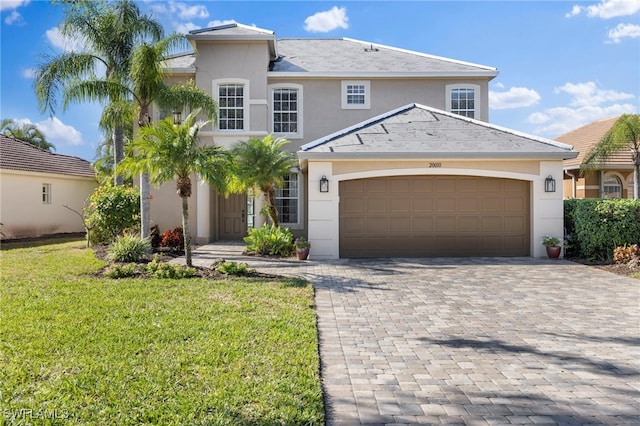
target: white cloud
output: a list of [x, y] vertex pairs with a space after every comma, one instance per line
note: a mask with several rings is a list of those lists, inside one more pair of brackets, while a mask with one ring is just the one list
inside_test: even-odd
[[528, 107], [537, 103], [541, 98], [539, 94], [534, 90], [523, 87], [511, 87], [508, 91], [504, 92], [489, 91], [489, 107], [492, 109], [508, 109]]
[[319, 12], [306, 18], [305, 21], [305, 30], [309, 32], [328, 32], [338, 28], [348, 29], [348, 19], [346, 11], [346, 8], [334, 6], [329, 11]]
[[186, 34], [190, 31], [195, 30], [200, 28], [201, 27], [190, 22], [186, 23], [180, 24], [176, 24], [175, 27], [176, 32], [184, 34]]
[[0, 10], [2, 11], [6, 10], [15, 9], [19, 7], [28, 5], [30, 2], [30, 0], [0, 0]]
[[608, 35], [609, 39], [614, 43], [619, 43], [622, 38], [640, 38], [640, 25], [626, 24], [620, 23], [613, 29], [609, 30]]
[[73, 127], [65, 124], [56, 117], [54, 117], [35, 123], [31, 122], [28, 118], [18, 119], [16, 121], [21, 124], [34, 124], [44, 135], [47, 141], [52, 143], [57, 146], [64, 146], [62, 145], [75, 146], [84, 145], [81, 133]]
[[621, 16], [627, 16], [632, 15], [640, 11], [640, 0], [601, 0], [598, 4], [587, 6], [582, 6], [574, 5], [571, 11], [564, 16], [568, 17], [575, 16], [586, 10], [587, 17], [596, 18], [608, 19]]
[[574, 5], [570, 13], [565, 14], [565, 17], [569, 18], [577, 15], [581, 13], [582, 9], [583, 8], [577, 5]]
[[7, 25], [11, 25], [15, 24], [19, 25], [23, 25], [25, 22], [21, 14], [15, 10], [13, 10], [4, 20]]
[[592, 106], [587, 106], [575, 109], [567, 107], [561, 107], [551, 108], [542, 112], [531, 114], [528, 119], [528, 122], [537, 126], [532, 133], [543, 135], [550, 137], [556, 137], [597, 120], [618, 116], [625, 113], [633, 114], [637, 112], [635, 106], [628, 104], [615, 104], [606, 107]]
[[577, 83], [573, 83], [567, 82], [562, 86], [554, 88], [554, 93], [559, 94], [563, 92], [572, 96], [570, 103], [570, 105], [580, 107], [598, 105], [608, 102], [614, 102], [634, 98], [634, 95], [622, 92], [618, 92], [613, 90], [603, 90], [598, 88], [595, 82]]
[[151, 10], [156, 13], [176, 16], [182, 19], [195, 19], [193, 18], [203, 19], [209, 17], [209, 13], [205, 5], [188, 4], [183, 2], [170, 1], [166, 3], [157, 2], [150, 6]]
[[79, 39], [70, 38], [62, 35], [57, 27], [53, 27], [45, 32], [45, 36], [51, 44], [55, 47], [60, 49], [64, 51], [80, 51], [83, 45], [83, 41]]
[[27, 68], [23, 70], [21, 74], [23, 78], [27, 79], [31, 79], [34, 78], [35, 72], [36, 71], [32, 68]]
[[237, 23], [235, 20], [231, 19], [232, 20], [216, 20], [210, 21], [207, 25], [207, 27], [214, 27], [232, 24]]
[[614, 117], [626, 113], [637, 113], [637, 107], [630, 103], [622, 103], [618, 101], [636, 98], [633, 95], [612, 90], [605, 90], [598, 88], [594, 81], [585, 83], [568, 83], [554, 89], [555, 94], [567, 94], [571, 96], [568, 106], [555, 107], [529, 115], [528, 122], [536, 126], [534, 133], [555, 137], [594, 121], [605, 118]]

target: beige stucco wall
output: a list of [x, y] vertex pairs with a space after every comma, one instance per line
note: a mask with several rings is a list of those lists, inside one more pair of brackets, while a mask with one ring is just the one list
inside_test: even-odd
[[[560, 185], [555, 193], [544, 193], [544, 181], [547, 176], [552, 175], [558, 182], [562, 182], [562, 160], [541, 161], [527, 160], [510, 162], [498, 160], [477, 161], [450, 161], [443, 159], [439, 168], [429, 168], [424, 162], [405, 160], [392, 160], [373, 162], [349, 163], [337, 161], [309, 161], [308, 166], [308, 236], [313, 246], [311, 255], [315, 259], [335, 259], [339, 257], [339, 182], [345, 180], [387, 176], [410, 175], [460, 175], [493, 177], [522, 180], [531, 182], [531, 251], [533, 258], [546, 256], [541, 240], [544, 235], [563, 236], [563, 194]], [[324, 174], [330, 181], [330, 191], [326, 193], [319, 193], [319, 180]]]
[[[58, 233], [85, 232], [81, 218], [76, 214], [62, 206], [67, 205], [74, 210], [81, 211], [86, 200], [97, 186], [96, 179], [39, 173], [31, 173], [9, 170], [0, 170], [0, 223], [3, 223], [2, 230], [6, 238], [15, 238], [32, 237]], [[51, 185], [51, 202], [47, 204], [42, 202], [42, 188], [45, 183]]]

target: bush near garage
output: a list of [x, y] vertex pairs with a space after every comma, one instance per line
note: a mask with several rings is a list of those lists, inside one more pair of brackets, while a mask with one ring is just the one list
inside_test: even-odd
[[90, 232], [90, 244], [107, 244], [113, 242], [117, 236], [123, 235], [126, 230], [139, 230], [140, 205], [139, 194], [135, 187], [125, 186], [114, 186], [111, 182], [97, 188], [91, 195], [83, 212]]
[[278, 256], [285, 257], [293, 255], [294, 251], [293, 238], [293, 234], [289, 229], [273, 225], [266, 224], [259, 228], [249, 229], [248, 236], [243, 238], [247, 245], [246, 250], [250, 253], [261, 255]]
[[620, 199], [611, 200], [605, 199], [565, 200], [565, 226], [571, 237], [571, 244], [574, 248], [574, 255], [586, 259], [612, 261], [615, 247], [640, 243], [640, 200]]

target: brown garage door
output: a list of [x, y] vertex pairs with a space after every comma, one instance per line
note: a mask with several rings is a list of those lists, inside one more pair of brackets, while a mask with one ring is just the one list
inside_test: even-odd
[[457, 176], [399, 176], [393, 177], [362, 179], [340, 182], [340, 257], [407, 257], [470, 256], [529, 256], [529, 204], [529, 182], [509, 179]]

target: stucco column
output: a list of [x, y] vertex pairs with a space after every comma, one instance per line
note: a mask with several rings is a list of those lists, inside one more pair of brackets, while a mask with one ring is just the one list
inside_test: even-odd
[[205, 244], [210, 242], [210, 209], [211, 205], [210, 200], [210, 186], [206, 183], [198, 179], [196, 186], [196, 200], [197, 204], [196, 208], [197, 214], [196, 239], [196, 244]]

